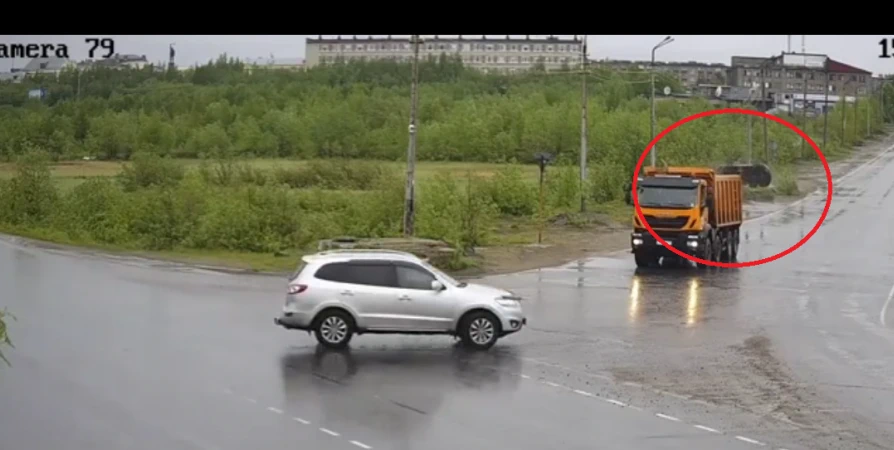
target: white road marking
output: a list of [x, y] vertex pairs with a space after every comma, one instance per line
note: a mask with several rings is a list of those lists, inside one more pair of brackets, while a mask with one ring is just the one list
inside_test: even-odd
[[310, 422], [301, 418], [297, 417], [293, 417], [293, 421], [294, 420], [305, 425], [309, 425], [310, 423]]
[[353, 443], [352, 444], [365, 449], [370, 449], [373, 448], [363, 443], [358, 441], [353, 440], [349, 442]]
[[556, 383], [549, 381], [544, 381], [543, 383], [553, 387], [562, 387], [562, 386]]
[[736, 439], [741, 440], [741, 441], [757, 445], [761, 445], [761, 446], [765, 445], [765, 444], [759, 441], [745, 437], [741, 436], [736, 436]]
[[636, 387], [640, 387], [642, 386], [640, 383], [627, 381], [623, 383], [624, 385]]
[[629, 406], [628, 405], [622, 402], [616, 400], [610, 399], [605, 399], [605, 401], [623, 407]]
[[678, 418], [660, 413], [656, 413], [656, 416], [662, 418], [673, 421], [677, 422], [681, 421]]
[[268, 407], [267, 409], [272, 412], [279, 414], [283, 414], [283, 411], [277, 408], [272, 407]]
[[574, 392], [578, 394], [586, 396], [591, 397], [594, 395], [588, 392], [576, 389], [572, 392]]
[[718, 430], [708, 427], [701, 425], [694, 425], [694, 427], [702, 430], [714, 433], [716, 433], [720, 434], [721, 432]]
[[245, 397], [245, 400], [251, 403], [257, 403], [257, 400], [253, 399], [254, 398]]
[[521, 378], [526, 379], [530, 379], [531, 377], [527, 375], [523, 374], [520, 374]]
[[333, 436], [339, 436], [339, 433], [337, 433], [331, 430], [324, 428], [320, 427], [319, 429], [323, 432], [329, 434]]
[[224, 392], [229, 395], [233, 395], [234, 392], [230, 389], [225, 387]]
[[891, 290], [890, 290], [886, 301], [880, 313], [880, 321], [882, 326], [886, 326], [886, 319], [885, 319], [887, 311], [894, 297], [894, 286], [892, 286]]

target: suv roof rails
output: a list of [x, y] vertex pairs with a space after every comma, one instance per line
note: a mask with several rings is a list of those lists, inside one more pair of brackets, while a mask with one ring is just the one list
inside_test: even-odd
[[398, 250], [384, 249], [329, 249], [317, 253], [317, 255], [351, 254], [362, 253], [368, 253], [372, 254], [377, 253], [382, 253], [400, 255], [404, 256], [417, 257], [417, 256], [409, 252], [402, 251]]

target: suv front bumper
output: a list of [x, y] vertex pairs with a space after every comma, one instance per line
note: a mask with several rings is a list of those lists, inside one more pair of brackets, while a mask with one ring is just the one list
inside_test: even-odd
[[[697, 256], [701, 248], [704, 244], [704, 238], [699, 234], [695, 234], [684, 232], [668, 233], [659, 231], [658, 235], [669, 244], [679, 250], [688, 255]], [[666, 256], [676, 256], [676, 254], [667, 248], [657, 240], [647, 231], [635, 231], [631, 233], [630, 244], [632, 253], [640, 252], [657, 253]]]

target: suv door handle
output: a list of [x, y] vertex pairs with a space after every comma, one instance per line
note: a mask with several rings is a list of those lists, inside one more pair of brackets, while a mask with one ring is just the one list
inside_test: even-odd
[[403, 295], [398, 298], [401, 301], [411, 301], [411, 299], [410, 297], [406, 295]]
[[348, 290], [344, 290], [346, 291], [342, 291], [341, 294], [347, 296], [352, 296], [354, 295], [352, 291]]

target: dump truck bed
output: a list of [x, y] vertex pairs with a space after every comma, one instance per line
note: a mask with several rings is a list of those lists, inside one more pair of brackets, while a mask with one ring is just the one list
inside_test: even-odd
[[721, 228], [739, 225], [743, 222], [743, 185], [741, 175], [714, 175], [714, 186], [715, 210], [716, 214], [714, 227]]

